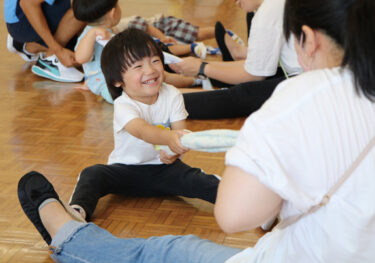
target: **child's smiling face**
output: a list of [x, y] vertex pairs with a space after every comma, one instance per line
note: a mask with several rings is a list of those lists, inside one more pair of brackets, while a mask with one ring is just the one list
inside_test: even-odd
[[163, 64], [159, 56], [148, 56], [136, 62], [126, 70], [126, 72], [122, 74], [124, 84], [123, 89], [129, 97], [133, 99], [141, 102], [150, 105], [156, 102], [160, 88], [164, 80], [164, 71]]

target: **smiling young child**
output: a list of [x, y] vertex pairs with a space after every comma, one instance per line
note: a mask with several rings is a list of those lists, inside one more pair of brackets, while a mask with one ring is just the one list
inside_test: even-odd
[[[75, 58], [83, 67], [85, 78], [85, 85], [78, 87], [79, 89], [88, 90], [102, 97], [109, 103], [114, 103], [105, 83], [104, 77], [100, 68], [100, 59], [103, 48], [103, 46], [97, 42], [97, 38], [105, 39], [109, 39], [113, 34], [119, 32], [114, 30], [118, 25], [120, 21], [122, 12], [118, 0], [72, 0], [72, 8], [76, 19], [87, 23], [77, 42], [75, 49]], [[161, 46], [166, 48], [169, 52], [177, 56], [190, 54], [191, 52], [200, 57], [205, 57], [207, 52], [204, 43], [176, 44], [167, 47], [160, 42]], [[192, 77], [185, 77], [176, 74], [166, 73], [166, 82], [178, 87], [187, 87], [201, 83]], [[165, 40], [165, 36], [161, 39]]]
[[[115, 146], [109, 157], [108, 165], [99, 164], [84, 169], [81, 173], [71, 199], [70, 205], [78, 210], [89, 221], [100, 198], [110, 193], [121, 194], [132, 196], [148, 196], [179, 195], [194, 198], [199, 198], [214, 203], [216, 198], [217, 188], [219, 181], [216, 175], [206, 175], [201, 169], [189, 167], [178, 158], [184, 153], [188, 151], [180, 142], [180, 138], [185, 132], [185, 121], [187, 115], [181, 93], [174, 87], [164, 83], [163, 54], [155, 42], [146, 32], [136, 29], [128, 29], [113, 37], [104, 48], [101, 57], [101, 66], [110, 93], [114, 101], [114, 136]], [[155, 150], [154, 145], [167, 145], [176, 154], [170, 155], [165, 152]]]

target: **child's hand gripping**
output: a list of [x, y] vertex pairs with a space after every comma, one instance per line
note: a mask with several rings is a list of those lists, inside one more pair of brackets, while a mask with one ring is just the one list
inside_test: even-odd
[[163, 150], [160, 150], [160, 159], [163, 163], [167, 164], [171, 164], [172, 163], [183, 154], [190, 150], [189, 149], [189, 148], [184, 147], [179, 139], [185, 134], [189, 132], [185, 130], [171, 130], [169, 133], [168, 146], [171, 151], [176, 154], [171, 154], [171, 152]]
[[175, 153], [180, 155], [186, 153], [189, 149], [182, 145], [180, 139], [183, 135], [187, 133], [187, 131], [183, 130], [171, 130], [169, 133], [168, 144], [167, 144], [170, 149]]

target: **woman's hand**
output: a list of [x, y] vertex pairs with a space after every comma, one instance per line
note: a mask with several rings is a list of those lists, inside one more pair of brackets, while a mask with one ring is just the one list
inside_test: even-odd
[[197, 76], [200, 66], [202, 62], [199, 58], [187, 57], [188, 58], [184, 58], [181, 62], [174, 64], [169, 64], [169, 67], [177, 73], [187, 76]]

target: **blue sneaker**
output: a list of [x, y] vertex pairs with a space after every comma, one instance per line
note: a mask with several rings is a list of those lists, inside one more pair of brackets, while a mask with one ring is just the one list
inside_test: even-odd
[[31, 62], [36, 61], [38, 58], [38, 54], [31, 53], [26, 50], [25, 47], [25, 43], [21, 43], [14, 40], [10, 34], [8, 34], [7, 39], [7, 49], [11, 52], [19, 55], [24, 61]]
[[84, 79], [84, 74], [75, 68], [73, 67], [66, 67], [59, 62], [58, 58], [54, 55], [47, 57], [46, 58], [42, 53], [34, 66], [33, 64], [32, 71], [33, 73], [39, 76], [60, 82], [80, 82]]
[[222, 55], [220, 49], [221, 48], [214, 48], [210, 46], [206, 46], [207, 50], [207, 53], [211, 55]]

